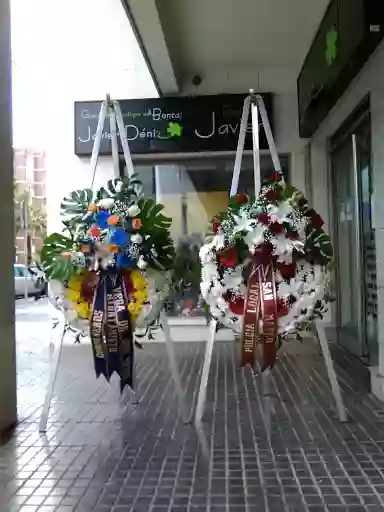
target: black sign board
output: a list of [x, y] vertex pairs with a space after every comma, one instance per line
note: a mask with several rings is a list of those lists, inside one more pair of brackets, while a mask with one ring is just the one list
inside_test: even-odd
[[[216, 151], [235, 151], [236, 149], [245, 94], [243, 95], [224, 95], [206, 96], [123, 100], [119, 101], [125, 124], [126, 134], [132, 154], [186, 153]], [[82, 156], [91, 154], [97, 126], [101, 102], [75, 102], [75, 155]], [[109, 120], [107, 119], [104, 128], [100, 154], [111, 154], [111, 146]], [[264, 101], [272, 127], [272, 98], [270, 94], [263, 94]], [[252, 149], [252, 137], [251, 120], [249, 119], [245, 148]], [[260, 149], [267, 149], [268, 145], [263, 128], [260, 132]]]
[[318, 31], [307, 56], [298, 79], [298, 96], [300, 136], [304, 138], [311, 137], [361, 69], [384, 36], [384, 9], [379, 0], [332, 0], [329, 5]]

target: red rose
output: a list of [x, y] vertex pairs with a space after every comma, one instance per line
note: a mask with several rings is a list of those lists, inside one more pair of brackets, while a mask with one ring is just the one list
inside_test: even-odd
[[236, 265], [238, 261], [237, 252], [234, 246], [220, 253], [219, 256], [220, 265], [224, 267], [232, 267]]
[[269, 225], [270, 221], [270, 219], [267, 213], [262, 212], [255, 215], [256, 219], [261, 223], [267, 225]]
[[276, 171], [275, 171], [269, 176], [269, 180], [268, 181], [278, 182], [281, 181], [282, 177], [281, 173]]
[[266, 265], [270, 263], [271, 263], [272, 259], [273, 248], [272, 244], [268, 243], [264, 243], [256, 249], [254, 256], [257, 264], [261, 264]]
[[86, 302], [91, 303], [93, 302], [95, 291], [100, 279], [99, 274], [95, 271], [88, 271], [85, 275], [82, 284], [81, 293], [82, 297]]
[[278, 201], [278, 194], [273, 190], [268, 190], [264, 195], [265, 199], [269, 202], [274, 203]]
[[293, 263], [291, 264], [280, 264], [279, 263], [278, 268], [284, 280], [285, 279], [290, 279], [295, 277], [296, 271], [296, 267]]
[[237, 315], [241, 315], [244, 314], [244, 309], [245, 301], [243, 297], [237, 297], [233, 296], [233, 298], [228, 302], [229, 304], [229, 308], [232, 313]]
[[127, 294], [131, 294], [134, 291], [130, 275], [130, 271], [124, 270], [121, 271], [123, 281], [125, 286], [126, 292]]
[[220, 224], [217, 220], [213, 221], [212, 225], [212, 229], [213, 233], [218, 233], [218, 232], [220, 228]]
[[294, 230], [290, 230], [287, 235], [289, 239], [293, 240], [297, 240], [299, 237], [299, 236], [298, 232]]
[[275, 222], [269, 226], [270, 230], [274, 235], [278, 235], [284, 232], [284, 228], [282, 224]]
[[249, 198], [247, 194], [243, 193], [239, 194], [237, 194], [233, 197], [233, 201], [237, 204], [245, 204], [249, 202]]
[[99, 238], [100, 236], [101, 230], [97, 225], [93, 225], [90, 230], [90, 234], [95, 238]]
[[284, 299], [278, 299], [277, 304], [277, 316], [280, 317], [286, 316], [289, 312], [289, 308], [290, 309], [288, 305]]
[[311, 216], [310, 221], [311, 226], [315, 229], [321, 229], [324, 224], [324, 222], [322, 218], [319, 214], [316, 213]]

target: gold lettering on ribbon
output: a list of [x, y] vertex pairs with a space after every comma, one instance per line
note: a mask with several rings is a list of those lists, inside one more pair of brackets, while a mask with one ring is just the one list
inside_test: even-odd
[[262, 295], [261, 299], [262, 307], [262, 318], [263, 322], [262, 337], [264, 357], [263, 369], [271, 367], [275, 364], [276, 356], [277, 320], [277, 315], [276, 292], [273, 272], [275, 272], [271, 264], [263, 271]]
[[95, 356], [99, 358], [104, 358], [104, 353], [102, 341], [102, 329], [103, 311], [95, 310], [92, 317], [92, 336], [94, 343]]
[[108, 350], [110, 352], [116, 352], [117, 354], [118, 348], [118, 336], [117, 323], [116, 312], [113, 293], [107, 293], [107, 326], [108, 334], [107, 338]]
[[244, 325], [242, 337], [242, 366], [249, 364], [254, 365], [254, 351], [258, 336], [258, 323], [260, 311], [260, 286], [259, 286], [257, 274], [253, 274], [248, 284], [248, 292], [245, 306], [244, 321]]

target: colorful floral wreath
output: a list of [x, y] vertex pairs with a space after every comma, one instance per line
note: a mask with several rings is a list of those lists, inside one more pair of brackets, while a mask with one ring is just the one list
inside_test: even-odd
[[292, 186], [285, 184], [280, 173], [275, 172], [263, 185], [257, 198], [252, 204], [244, 193], [230, 198], [228, 211], [215, 217], [212, 222], [212, 232], [200, 251], [202, 266], [201, 292], [210, 309], [211, 314], [224, 325], [240, 334], [243, 328], [247, 287], [252, 269], [263, 267], [272, 269], [272, 278], [276, 293], [277, 340], [301, 329], [307, 323], [323, 313], [327, 294], [327, 271], [333, 256], [332, 246], [329, 238], [323, 229], [323, 220], [308, 204], [302, 193]]
[[90, 189], [74, 191], [62, 201], [61, 208], [62, 221], [69, 235], [54, 233], [46, 238], [41, 254], [41, 259], [47, 275], [52, 282], [58, 281], [55, 286], [55, 294], [62, 290], [65, 301], [64, 308], [69, 317], [88, 321], [91, 317], [92, 304], [100, 272], [118, 272], [124, 280], [128, 310], [135, 325], [141, 328], [151, 323], [157, 316], [169, 290], [169, 271], [173, 265], [174, 255], [173, 244], [169, 230], [172, 221], [161, 213], [164, 207], [153, 200], [143, 197], [141, 181], [135, 175], [130, 178], [108, 180], [106, 186], [94, 192]]

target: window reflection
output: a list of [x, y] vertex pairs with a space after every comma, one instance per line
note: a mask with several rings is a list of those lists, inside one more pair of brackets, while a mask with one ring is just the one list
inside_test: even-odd
[[[175, 264], [176, 285], [167, 307], [169, 314], [174, 315], [188, 314], [203, 315], [205, 310], [199, 289], [200, 282], [199, 249], [203, 242], [211, 220], [216, 214], [227, 209], [229, 191], [233, 172], [234, 158], [216, 158], [212, 157], [151, 165], [137, 165], [136, 169], [143, 182], [146, 195], [152, 195], [165, 206], [164, 214], [172, 218], [171, 234], [175, 243], [177, 254]], [[244, 192], [253, 197], [254, 193], [253, 174], [253, 160], [251, 156], [243, 156], [239, 185], [239, 192]], [[261, 179], [264, 179], [274, 170], [270, 156], [264, 155], [261, 159]], [[288, 158], [283, 156], [281, 160], [285, 180], [288, 180]]]

